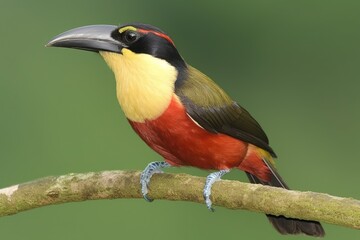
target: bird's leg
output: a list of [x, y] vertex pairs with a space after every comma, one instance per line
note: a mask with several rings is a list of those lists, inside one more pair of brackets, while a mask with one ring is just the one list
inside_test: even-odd
[[210, 174], [207, 176], [205, 185], [203, 190], [203, 194], [207, 208], [211, 211], [215, 211], [214, 210], [212, 207], [212, 201], [210, 200], [211, 192], [212, 185], [217, 181], [221, 179], [221, 177], [231, 171], [228, 169], [224, 170], [221, 170], [217, 172], [214, 172]]
[[152, 199], [147, 196], [148, 192], [148, 188], [150, 181], [151, 177], [156, 173], [163, 173], [162, 168], [170, 167], [171, 166], [169, 163], [165, 162], [153, 162], [149, 163], [142, 173], [140, 177], [141, 191], [143, 196], [146, 201], [151, 202], [154, 200]]

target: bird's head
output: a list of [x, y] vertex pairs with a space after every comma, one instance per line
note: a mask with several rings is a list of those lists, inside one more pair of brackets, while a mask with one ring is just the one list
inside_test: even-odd
[[[119, 26], [109, 25], [93, 25], [76, 28], [65, 32], [53, 38], [46, 46], [53, 47], [58, 47], [71, 48], [97, 52], [106, 56], [104, 53], [108, 53], [123, 54], [130, 51], [136, 54], [146, 54], [159, 59], [165, 60], [180, 71], [187, 67], [184, 61], [177, 50], [171, 38], [160, 29], [151, 25], [139, 23], [131, 23]], [[110, 65], [109, 61], [105, 59]]]

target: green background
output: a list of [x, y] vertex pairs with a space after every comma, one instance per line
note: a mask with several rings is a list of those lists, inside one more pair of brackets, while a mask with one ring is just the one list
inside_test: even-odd
[[[359, 177], [360, 159], [359, 143], [360, 125], [359, 91], [360, 61], [360, 1], [312, 1], [252, 1], [136, 1], [132, 0], [116, 1], [32, 1], [0, 0], [0, 188], [42, 177], [67, 173], [121, 169], [143, 169], [149, 161], [160, 160], [130, 129], [115, 97], [115, 83], [112, 73], [97, 54], [66, 49], [44, 48], [47, 41], [63, 31], [80, 26], [94, 24], [116, 24], [135, 21], [149, 23], [160, 27], [172, 37], [182, 55], [188, 62], [213, 78], [261, 123], [279, 157], [277, 166], [281, 174], [293, 189], [315, 191], [360, 199]], [[142, 200], [129, 200], [119, 199], [65, 204], [40, 208], [9, 217], [0, 218], [0, 239], [139, 239], [285, 239], [273, 229], [262, 214], [218, 208], [211, 214], [204, 205], [185, 202], [155, 201], [150, 204]], [[358, 239], [360, 234], [357, 230], [324, 224], [328, 239]], [[168, 172], [183, 172], [204, 176], [209, 172], [182, 167]], [[225, 178], [246, 181], [245, 174], [235, 170]]]

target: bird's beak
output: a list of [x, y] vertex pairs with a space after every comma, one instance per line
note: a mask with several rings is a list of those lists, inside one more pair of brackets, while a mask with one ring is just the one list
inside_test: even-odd
[[111, 52], [120, 53], [123, 47], [121, 43], [113, 38], [112, 39], [112, 34], [117, 28], [117, 26], [111, 25], [91, 25], [72, 29], [61, 34], [53, 38], [50, 42], [46, 44], [46, 47], [57, 47], [72, 48], [90, 51], [96, 52], [103, 51], [107, 51]]

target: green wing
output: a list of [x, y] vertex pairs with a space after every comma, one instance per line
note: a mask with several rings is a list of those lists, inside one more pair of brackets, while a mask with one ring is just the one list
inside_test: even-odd
[[188, 114], [202, 127], [210, 132], [227, 134], [228, 135], [246, 142], [250, 143], [268, 151], [272, 156], [276, 157], [276, 155], [270, 146], [266, 134], [256, 120], [243, 108], [233, 101], [231, 99], [227, 94], [208, 77], [196, 69], [190, 66], [188, 66], [186, 79], [176, 83], [175, 92], [185, 107]]

